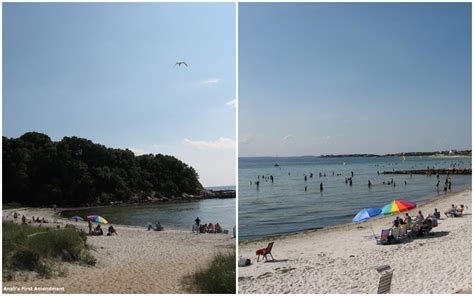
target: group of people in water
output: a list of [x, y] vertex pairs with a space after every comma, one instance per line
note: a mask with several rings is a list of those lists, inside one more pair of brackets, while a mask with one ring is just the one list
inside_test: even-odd
[[[451, 177], [448, 175], [447, 175], [445, 180], [443, 192], [447, 192], [448, 190], [451, 191], [452, 182], [451, 181]], [[439, 191], [440, 179], [439, 174], [437, 174], [437, 177], [436, 190]]]
[[194, 223], [192, 231], [196, 233], [223, 233], [224, 231], [219, 223], [214, 223], [216, 224], [211, 223], [211, 222], [207, 224], [201, 224], [201, 221], [199, 217], [198, 217], [194, 220], [196, 222]]
[[[274, 176], [272, 175], [264, 176], [266, 175], [258, 175], [255, 182], [250, 181], [251, 187], [254, 183], [256, 185], [256, 189], [259, 190], [260, 186], [260, 181], [262, 181], [274, 183]], [[450, 175], [448, 174], [445, 181], [444, 186], [444, 192], [451, 191], [452, 183]], [[307, 184], [308, 180], [313, 178], [314, 174], [312, 172], [308, 175], [304, 174], [303, 178], [304, 182], [304, 191], [307, 192], [308, 190], [308, 186]], [[354, 173], [355, 172], [351, 171], [350, 176], [345, 178], [345, 184], [351, 186], [353, 185], [353, 181]], [[388, 185], [396, 187], [396, 183], [392, 177], [389, 181], [382, 181], [382, 185]], [[436, 190], [439, 191], [440, 181], [440, 176], [438, 172], [437, 177]], [[374, 184], [369, 178], [367, 184], [369, 191]], [[327, 176], [326, 172], [319, 172], [319, 178], [325, 177]], [[320, 188], [320, 192], [323, 192], [324, 188], [323, 182], [320, 182], [319, 186]], [[333, 171], [331, 176], [342, 176], [342, 173], [336, 173]], [[408, 185], [407, 181], [404, 179], [404, 185]], [[380, 171], [377, 171], [377, 174], [380, 175]], [[288, 173], [289, 177], [291, 174], [289, 171]], [[433, 166], [432, 170], [435, 170]], [[412, 176], [410, 173], [410, 177]]]

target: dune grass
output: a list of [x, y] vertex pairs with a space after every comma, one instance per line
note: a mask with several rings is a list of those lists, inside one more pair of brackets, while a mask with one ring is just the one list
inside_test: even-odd
[[227, 254], [218, 253], [213, 259], [207, 268], [198, 271], [186, 279], [188, 289], [193, 292], [211, 294], [235, 294], [236, 290], [236, 271], [235, 252]]
[[87, 265], [95, 265], [96, 261], [94, 257], [90, 254], [89, 248], [86, 242], [86, 236], [75, 228], [55, 229], [44, 227], [37, 227], [29, 225], [21, 225], [11, 222], [3, 221], [3, 228], [2, 240], [3, 248], [3, 275], [4, 280], [9, 280], [13, 279], [16, 271], [34, 271], [41, 277], [50, 277], [55, 274], [65, 273], [61, 266], [61, 262], [76, 262]]

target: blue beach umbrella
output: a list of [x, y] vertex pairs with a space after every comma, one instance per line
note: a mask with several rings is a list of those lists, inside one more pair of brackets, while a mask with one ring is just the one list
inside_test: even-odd
[[380, 215], [382, 211], [380, 208], [367, 208], [358, 212], [356, 216], [353, 218], [352, 222], [359, 222], [364, 221], [376, 216]]
[[[382, 213], [382, 209], [378, 208], [367, 208], [358, 212], [356, 216], [353, 218], [352, 222], [360, 222], [368, 220], [371, 218], [378, 216]], [[369, 224], [373, 234], [374, 240], [376, 237], [373, 228], [369, 220]]]
[[84, 219], [82, 217], [78, 216], [74, 216], [69, 218], [71, 220], [75, 220], [76, 222], [79, 221], [84, 221]]

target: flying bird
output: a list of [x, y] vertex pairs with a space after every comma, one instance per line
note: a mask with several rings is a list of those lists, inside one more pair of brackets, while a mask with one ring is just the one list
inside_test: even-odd
[[177, 64], [180, 68], [181, 64], [183, 64], [187, 67], [188, 67], [187, 63], [183, 61], [179, 62], [176, 62], [175, 67]]

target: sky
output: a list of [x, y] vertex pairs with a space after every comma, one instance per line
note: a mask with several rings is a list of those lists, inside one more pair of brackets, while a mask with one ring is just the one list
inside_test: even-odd
[[239, 156], [288, 156], [334, 154], [371, 153], [379, 154], [416, 151], [433, 151], [455, 149], [471, 149], [471, 3], [448, 4], [378, 3], [311, 3], [275, 4], [241, 3], [239, 10]]
[[[175, 156], [196, 169], [204, 186], [235, 185], [236, 119], [235, 73], [236, 69], [235, 48], [235, 3], [192, 4], [144, 3], [139, 4], [115, 3], [95, 4], [53, 3], [45, 4], [3, 3], [3, 136], [18, 137], [26, 132], [35, 131], [47, 134], [56, 142], [66, 136], [77, 136], [114, 148], [129, 148], [137, 154], [161, 153]], [[174, 65], [178, 61], [186, 61], [189, 67]]]

